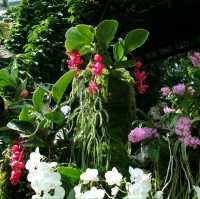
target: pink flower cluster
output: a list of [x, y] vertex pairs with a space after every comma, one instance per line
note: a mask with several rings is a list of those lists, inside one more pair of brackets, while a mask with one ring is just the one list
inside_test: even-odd
[[167, 87], [162, 87], [160, 91], [161, 91], [163, 97], [164, 96], [168, 96], [171, 91], [169, 87], [165, 86]]
[[194, 52], [190, 57], [190, 59], [194, 67], [200, 67], [200, 52]]
[[144, 64], [140, 61], [137, 61], [135, 65], [134, 75], [136, 83], [136, 88], [139, 94], [145, 94], [145, 93], [149, 87], [146, 83], [147, 76], [145, 72], [146, 71], [142, 71], [140, 70], [143, 65]]
[[178, 135], [180, 139], [185, 145], [186, 146], [187, 146], [191, 147], [195, 149], [199, 146], [200, 146], [200, 139], [196, 137], [192, 136], [192, 122], [189, 118], [185, 117], [181, 117], [177, 120], [175, 130], [177, 135]]
[[17, 185], [19, 183], [22, 172], [22, 169], [23, 171], [25, 165], [24, 164], [24, 155], [19, 144], [15, 144], [17, 145], [13, 145], [11, 149], [11, 154], [12, 154], [10, 159], [10, 163], [9, 164], [11, 168], [12, 169], [11, 174], [10, 180], [12, 185]]
[[157, 133], [157, 129], [150, 128], [144, 127], [146, 128], [136, 128], [132, 130], [128, 136], [128, 138], [129, 142], [134, 143], [138, 143], [144, 140], [154, 138], [158, 138], [159, 136], [158, 131]]
[[178, 84], [174, 86], [173, 85], [172, 92], [176, 95], [183, 96], [184, 95], [186, 90], [186, 86], [183, 84]]
[[92, 64], [91, 68], [91, 72], [96, 76], [100, 76], [102, 74], [103, 70], [105, 67], [106, 66], [102, 63], [103, 59], [101, 55], [97, 54], [94, 56], [94, 61], [96, 62]]
[[101, 75], [102, 75], [103, 70], [105, 67], [105, 65], [103, 63], [103, 58], [100, 54], [96, 54], [94, 57], [94, 62], [91, 66], [91, 71], [93, 75], [94, 73], [94, 80], [92, 80], [89, 82], [88, 91], [90, 94], [94, 94], [98, 91], [98, 87], [96, 83], [95, 78]]
[[80, 70], [79, 66], [82, 64], [83, 64], [83, 60], [81, 58], [79, 51], [75, 50], [73, 51], [68, 53], [69, 59], [67, 60], [68, 66], [70, 70], [75, 70], [73, 71], [79, 72]]

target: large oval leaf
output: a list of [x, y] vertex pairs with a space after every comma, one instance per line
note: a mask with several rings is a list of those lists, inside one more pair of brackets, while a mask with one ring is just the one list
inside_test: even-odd
[[15, 119], [11, 121], [7, 124], [7, 126], [8, 128], [18, 132], [22, 135], [29, 135], [34, 133], [36, 129], [36, 128], [32, 123], [25, 121], [20, 121]]
[[57, 168], [57, 170], [61, 175], [63, 179], [64, 180], [68, 182], [69, 180], [71, 183], [75, 183], [79, 182], [80, 178], [80, 174], [81, 174], [79, 169], [70, 167], [61, 166]]
[[67, 72], [61, 77], [60, 78], [53, 86], [52, 90], [52, 94], [53, 98], [57, 104], [59, 104], [63, 96], [65, 91], [73, 79], [73, 78], [75, 74], [75, 72], [73, 71], [69, 71]]
[[43, 101], [45, 93], [44, 89], [43, 89], [39, 87], [34, 91], [33, 95], [32, 100], [35, 110], [39, 112], [42, 112], [42, 110], [44, 103]]
[[105, 47], [107, 47], [112, 40], [113, 40], [118, 28], [118, 22], [115, 20], [106, 20], [102, 21], [97, 27], [96, 32], [97, 41], [102, 45]]
[[59, 110], [56, 110], [49, 112], [45, 114], [46, 118], [59, 125], [63, 124], [63, 123], [65, 119], [65, 118], [64, 114], [60, 111]]
[[115, 60], [118, 61], [122, 60], [122, 59], [124, 56], [124, 50], [123, 41], [118, 41], [113, 47], [113, 52]]
[[130, 52], [142, 46], [146, 41], [149, 35], [149, 32], [147, 30], [143, 29], [136, 29], [131, 31], [127, 34], [127, 35], [125, 39], [125, 47], [127, 52]]
[[66, 40], [65, 45], [67, 50], [70, 51], [75, 50], [79, 50], [85, 46], [87, 46], [91, 44], [93, 42], [94, 38], [94, 31], [92, 27], [87, 25], [81, 24], [74, 27], [73, 27], [67, 30], [66, 35]]

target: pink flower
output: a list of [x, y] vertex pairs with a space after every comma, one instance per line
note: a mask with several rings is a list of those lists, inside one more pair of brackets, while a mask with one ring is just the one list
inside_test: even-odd
[[194, 149], [196, 149], [199, 145], [200, 147], [200, 139], [196, 137], [189, 135], [191, 136], [187, 136], [181, 139], [180, 139], [184, 144], [185, 146], [192, 147]]
[[69, 60], [67, 60], [68, 65], [69, 69], [76, 71], [77, 71], [81, 70], [79, 68], [79, 64], [80, 66], [83, 62], [83, 60], [81, 58], [79, 51], [75, 50], [73, 51], [69, 53], [68, 52]]
[[11, 156], [9, 166], [10, 164], [11, 170], [12, 168], [10, 180], [12, 185], [17, 185], [19, 183], [22, 172], [22, 171], [24, 168], [24, 159], [23, 161], [24, 156], [23, 151], [21, 149], [19, 144], [17, 144], [12, 146], [11, 150], [10, 150], [12, 155]]
[[190, 57], [190, 59], [194, 67], [200, 67], [200, 52], [194, 52]]
[[178, 84], [174, 86], [173, 85], [172, 92], [176, 95], [180, 95], [180, 96], [184, 95], [186, 88], [184, 84]]
[[92, 80], [89, 82], [88, 91], [90, 94], [94, 94], [98, 91], [98, 87], [95, 81], [93, 80]]
[[162, 87], [161, 90], [162, 96], [168, 96], [170, 92], [171, 91], [169, 87]]
[[98, 63], [92, 64], [92, 68], [91, 69], [92, 73], [96, 75], [96, 76], [100, 76], [102, 73], [105, 66], [103, 63], [100, 62], [96, 62]]
[[177, 135], [178, 135], [182, 137], [188, 136], [192, 134], [191, 133], [192, 122], [189, 118], [185, 117], [181, 117], [177, 120], [175, 130]]
[[132, 130], [128, 136], [128, 138], [129, 142], [134, 143], [138, 143], [146, 139], [155, 138], [159, 137], [159, 135], [157, 131], [157, 129], [150, 128], [144, 127], [146, 128], [136, 128]]
[[102, 62], [103, 60], [103, 58], [100, 54], [96, 54], [94, 57], [94, 61], [97, 62]]
[[174, 112], [174, 110], [167, 106], [166, 105], [163, 109], [164, 113], [169, 113]]

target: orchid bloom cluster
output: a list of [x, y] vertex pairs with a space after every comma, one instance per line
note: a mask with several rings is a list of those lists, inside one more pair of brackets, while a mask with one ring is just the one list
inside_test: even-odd
[[29, 172], [27, 178], [28, 180], [31, 184], [31, 188], [35, 191], [35, 195], [32, 196], [32, 199], [63, 199], [65, 195], [65, 191], [61, 185], [62, 185], [61, 180], [61, 176], [58, 172], [54, 172], [57, 165], [57, 162], [47, 163], [43, 161], [43, 157], [40, 153], [38, 148], [36, 148], [35, 152], [30, 153], [30, 158], [27, 162], [26, 164], [26, 168]]
[[12, 146], [10, 152], [11, 150], [11, 156], [9, 166], [10, 164], [11, 170], [12, 168], [10, 180], [12, 185], [17, 185], [19, 183], [22, 172], [22, 171], [24, 168], [24, 155], [19, 144], [16, 144]]
[[178, 135], [180, 139], [185, 145], [186, 146], [187, 146], [191, 147], [195, 149], [199, 146], [200, 146], [200, 139], [196, 137], [192, 136], [192, 122], [189, 118], [185, 117], [181, 117], [177, 120], [175, 130], [177, 135]]
[[129, 133], [128, 138], [129, 142], [134, 143], [138, 143], [147, 139], [158, 138], [159, 136], [159, 132], [158, 134], [157, 129], [152, 128], [148, 128], [146, 127], [144, 128], [135, 128]]
[[[139, 168], [134, 169], [131, 167], [129, 167], [130, 178], [130, 182], [127, 182], [120, 172], [118, 172], [117, 168], [113, 167], [112, 170], [106, 172], [105, 175], [105, 181], [108, 186], [110, 189], [110, 193], [109, 195], [100, 183], [100, 179], [98, 175], [98, 170], [94, 169], [90, 169], [88, 168], [85, 172], [81, 174], [80, 179], [80, 183], [76, 186], [74, 188], [75, 194], [75, 198], [78, 199], [102, 199], [107, 196], [110, 198], [116, 198], [119, 192], [123, 193], [127, 193], [124, 199], [137, 199], [141, 198], [142, 199], [146, 199], [149, 195], [150, 190], [151, 192], [151, 174], [146, 174], [142, 171], [144, 170], [138, 169]], [[121, 190], [122, 188], [123, 186], [126, 190]], [[89, 186], [89, 191], [88, 189]]]
[[136, 84], [136, 88], [139, 94], [145, 94], [145, 93], [147, 90], [149, 86], [145, 83], [145, 82], [147, 78], [147, 76], [145, 72], [140, 70], [142, 66], [143, 65], [141, 61], [137, 61], [135, 65], [134, 75], [135, 77]]

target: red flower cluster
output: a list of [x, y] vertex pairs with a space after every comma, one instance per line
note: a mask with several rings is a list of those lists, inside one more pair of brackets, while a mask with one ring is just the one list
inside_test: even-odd
[[17, 145], [13, 145], [11, 149], [11, 154], [12, 154], [10, 159], [10, 163], [9, 164], [12, 170], [10, 180], [12, 185], [17, 185], [19, 183], [22, 172], [22, 169], [23, 171], [25, 165], [24, 164], [24, 155], [19, 144], [15, 144]]
[[137, 61], [135, 65], [136, 69], [135, 67], [134, 73], [136, 84], [136, 88], [139, 94], [144, 94], [147, 90], [149, 86], [145, 83], [145, 82], [147, 78], [147, 76], [145, 72], [144, 71], [140, 71], [140, 70], [143, 65], [141, 61]]
[[69, 59], [67, 61], [69, 69], [73, 70], [77, 72], [81, 71], [80, 70], [79, 66], [82, 64], [83, 64], [83, 60], [81, 58], [79, 51], [75, 50], [73, 51], [68, 53]]
[[[105, 66], [102, 62], [103, 61], [103, 57], [100, 54], [96, 54], [94, 57], [95, 64], [94, 62], [91, 66], [91, 72], [96, 76], [93, 78], [97, 78], [96, 77], [101, 75]], [[98, 91], [98, 87], [95, 80], [96, 79], [92, 80], [89, 82], [88, 91], [90, 94], [94, 94]]]
[[103, 60], [102, 56], [98, 54], [96, 54], [94, 58], [95, 63], [93, 64], [92, 65], [91, 72], [97, 76], [100, 76], [102, 73], [105, 66], [102, 62]]

